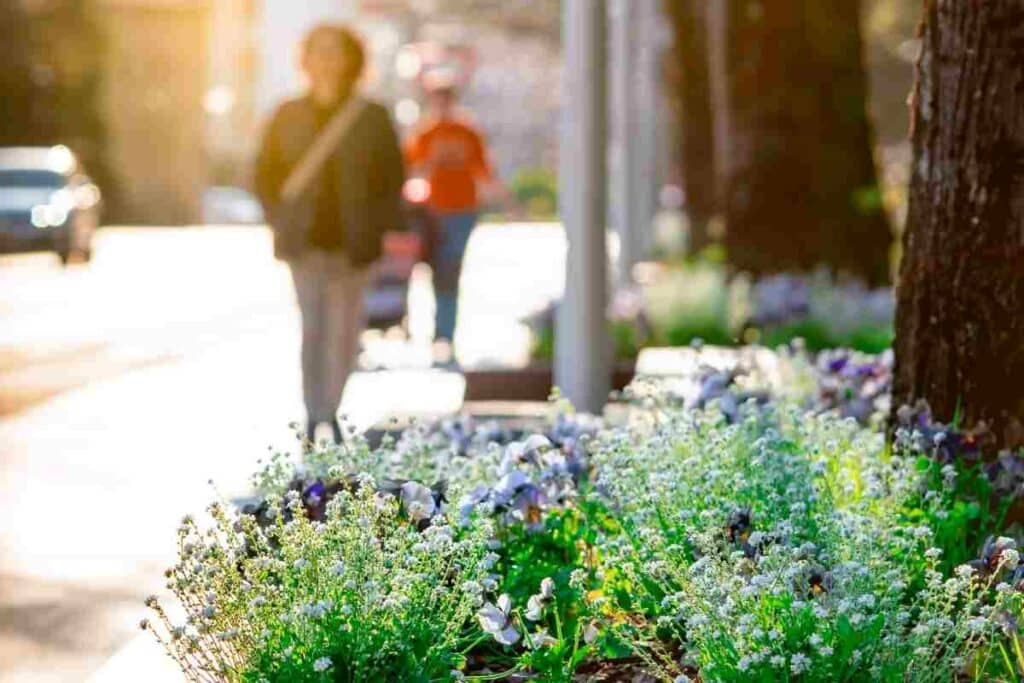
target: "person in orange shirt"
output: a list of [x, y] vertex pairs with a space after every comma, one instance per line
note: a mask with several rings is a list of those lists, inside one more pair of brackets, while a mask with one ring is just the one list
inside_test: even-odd
[[[428, 95], [428, 114], [424, 123], [407, 141], [405, 155], [412, 174], [426, 180], [429, 187], [428, 208], [436, 216], [440, 231], [432, 257], [433, 279], [436, 300], [435, 339], [453, 344], [456, 325], [459, 281], [465, 249], [478, 217], [481, 189], [496, 185], [482, 135], [470, 122], [459, 114], [456, 107], [457, 93], [453, 85], [445, 83], [432, 88]], [[448, 347], [454, 364], [454, 345]]]

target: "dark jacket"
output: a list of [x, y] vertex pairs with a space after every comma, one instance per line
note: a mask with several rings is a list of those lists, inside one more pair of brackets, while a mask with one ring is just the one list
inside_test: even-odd
[[[326, 164], [335, 164], [340, 222], [345, 234], [343, 249], [355, 265], [368, 265], [380, 256], [384, 232], [402, 229], [401, 190], [404, 180], [404, 169], [398, 139], [386, 108], [371, 101], [362, 111]], [[310, 247], [309, 237], [316, 211], [316, 195], [318, 184], [316, 178], [290, 206], [279, 201], [279, 193], [289, 173], [316, 138], [318, 131], [316, 106], [309, 97], [284, 102], [274, 114], [264, 136], [255, 168], [255, 189], [274, 232], [275, 256], [285, 260], [295, 259]]]

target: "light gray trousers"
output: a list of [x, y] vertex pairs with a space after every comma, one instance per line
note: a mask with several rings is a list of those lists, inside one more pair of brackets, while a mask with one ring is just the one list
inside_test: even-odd
[[365, 326], [363, 290], [367, 280], [367, 269], [353, 267], [344, 253], [308, 249], [303, 255], [289, 263], [295, 287], [302, 320], [302, 348], [301, 353], [304, 397], [309, 421], [328, 422], [335, 419], [346, 381], [355, 367], [359, 350], [359, 337]]

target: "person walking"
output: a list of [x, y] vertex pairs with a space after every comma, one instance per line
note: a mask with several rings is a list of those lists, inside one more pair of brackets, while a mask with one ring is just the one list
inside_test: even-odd
[[364, 327], [363, 291], [371, 264], [382, 254], [383, 233], [402, 226], [401, 193], [404, 171], [400, 145], [386, 108], [360, 95], [359, 82], [366, 58], [361, 42], [352, 30], [343, 25], [323, 24], [312, 29], [301, 44], [301, 67], [309, 86], [304, 96], [284, 102], [276, 109], [262, 140], [255, 168], [255, 189], [273, 230], [275, 255], [289, 264], [302, 318], [301, 359], [308, 439], [313, 440], [316, 427], [328, 422], [338, 443], [343, 437], [336, 415], [344, 387], [357, 359], [360, 335]]
[[428, 111], [424, 122], [406, 142], [405, 155], [412, 174], [427, 180], [429, 194], [426, 201], [428, 208], [437, 219], [441, 234], [436, 238], [431, 261], [436, 302], [435, 323], [435, 339], [447, 364], [455, 366], [454, 341], [458, 307], [458, 292], [464, 254], [471, 234], [477, 222], [481, 186], [498, 188], [488, 158], [483, 136], [470, 121], [457, 110], [457, 90], [453, 83], [442, 81], [428, 87]]

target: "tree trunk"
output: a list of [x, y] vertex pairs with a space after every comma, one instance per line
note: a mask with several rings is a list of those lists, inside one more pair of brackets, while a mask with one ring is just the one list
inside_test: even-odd
[[668, 71], [674, 87], [682, 150], [681, 157], [687, 216], [690, 224], [690, 250], [695, 253], [709, 244], [707, 225], [715, 210], [716, 198], [714, 139], [712, 117], [705, 8], [706, 0], [668, 0], [665, 5], [673, 26], [674, 38], [673, 63]]
[[874, 284], [887, 281], [891, 233], [882, 204], [873, 161], [871, 131], [866, 112], [866, 79], [862, 62], [859, 1], [825, 2], [818, 0], [774, 0], [767, 2], [728, 0], [726, 67], [730, 156], [726, 195], [726, 250], [733, 268], [757, 274], [785, 271], [809, 271], [822, 264], [834, 272], [850, 274]]
[[32, 128], [35, 93], [32, 77], [31, 45], [29, 38], [29, 20], [19, 0], [0, 0], [0, 60], [4, 66], [0, 71], [0, 95], [3, 99], [0, 110], [3, 123], [0, 127], [0, 145], [26, 144], [27, 132]]
[[894, 407], [922, 398], [928, 401], [937, 420], [950, 421], [958, 414], [965, 429], [987, 424], [997, 447], [1024, 447], [1024, 4], [1019, 0], [927, 0], [921, 32], [923, 42], [912, 101], [912, 135], [914, 162], [898, 290], [895, 356]]

